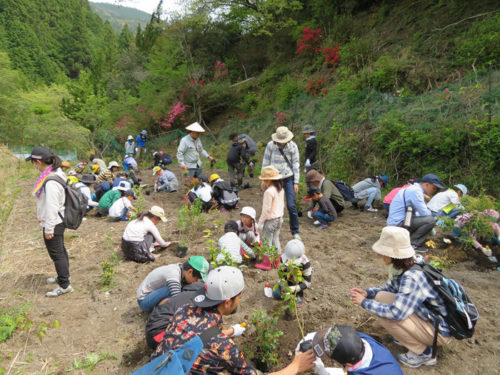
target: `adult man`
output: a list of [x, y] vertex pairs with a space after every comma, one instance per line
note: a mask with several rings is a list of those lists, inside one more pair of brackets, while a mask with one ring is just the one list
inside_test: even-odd
[[[249, 161], [248, 168], [248, 176], [251, 178], [255, 177], [254, 176], [254, 168], [256, 160], [253, 159], [256, 154], [258, 151], [258, 147], [256, 143], [249, 135], [245, 134], [241, 134], [238, 136], [238, 140], [244, 144], [246, 144], [246, 153], [249, 157], [250, 163]], [[244, 171], [243, 169], [243, 173], [244, 175]]]
[[431, 232], [435, 224], [435, 219], [432, 215], [431, 211], [427, 208], [424, 198], [424, 194], [431, 195], [435, 194], [438, 189], [443, 190], [444, 186], [440, 182], [439, 177], [433, 174], [427, 174], [419, 182], [412, 185], [399, 191], [391, 203], [389, 210], [389, 215], [387, 221], [387, 225], [392, 226], [403, 226], [407, 210], [410, 206], [412, 210], [411, 225], [407, 228], [410, 233], [411, 244], [417, 252], [424, 253], [428, 251], [423, 245], [425, 243], [427, 235]]
[[[334, 183], [330, 180], [325, 178], [324, 175], [316, 170], [313, 169], [306, 173], [306, 183], [313, 186], [318, 187], [323, 195], [329, 198], [338, 214], [345, 208], [345, 203], [344, 199], [342, 195]], [[314, 205], [312, 201], [308, 209], [308, 217], [312, 218], [312, 213], [310, 211]]]
[[298, 191], [300, 173], [299, 169], [300, 165], [299, 152], [297, 145], [292, 140], [293, 134], [285, 125], [277, 128], [276, 133], [272, 134], [272, 140], [267, 144], [263, 158], [262, 167], [271, 165], [275, 167], [283, 177], [283, 185], [290, 221], [290, 230], [295, 239], [301, 239], [299, 233], [299, 226], [298, 213], [295, 202], [295, 197]]
[[190, 178], [200, 178], [202, 175], [202, 164], [200, 159], [200, 155], [213, 161], [214, 159], [203, 147], [200, 138], [201, 133], [206, 132], [199, 123], [196, 122], [186, 127], [186, 128], [190, 133], [181, 139], [178, 147], [177, 156], [179, 166], [183, 169], [187, 169]]
[[164, 170], [159, 166], [155, 166], [153, 169], [153, 177], [156, 177], [156, 180], [154, 184], [154, 190], [158, 192], [160, 191], [171, 192], [176, 192], [178, 189], [178, 181], [174, 173], [168, 170]]
[[136, 154], [135, 153], [136, 144], [132, 135], [128, 135], [127, 140], [124, 145], [125, 150], [125, 154], [132, 155]]
[[140, 160], [142, 155], [146, 153], [147, 132], [146, 130], [142, 130], [139, 135], [136, 136], [136, 141], [135, 139], [136, 147], [136, 156], [137, 160]]
[[[229, 315], [235, 311], [239, 304], [244, 287], [244, 280], [241, 271], [235, 267], [223, 266], [211, 271], [207, 276], [205, 292], [194, 297], [194, 305], [185, 305], [176, 311], [165, 331], [164, 337], [153, 356], [155, 357], [164, 353], [171, 349], [175, 350], [197, 335], [215, 326], [222, 330], [222, 315]], [[222, 332], [216, 336], [212, 337], [196, 359], [191, 369], [191, 373], [256, 375], [260, 374], [245, 359], [239, 348], [226, 334]], [[279, 375], [287, 375], [296, 374], [312, 368], [312, 362], [315, 357], [313, 352], [310, 350], [304, 353], [298, 353], [291, 364], [284, 369], [272, 374]], [[244, 332], [244, 328], [237, 324], [232, 326], [232, 336], [239, 336]]]

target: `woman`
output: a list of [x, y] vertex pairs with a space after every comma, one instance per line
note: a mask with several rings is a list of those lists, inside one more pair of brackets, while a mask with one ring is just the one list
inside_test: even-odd
[[150, 249], [155, 239], [159, 247], [168, 247], [171, 243], [163, 240], [156, 226], [160, 221], [167, 222], [163, 208], [154, 205], [147, 213], [132, 221], [128, 224], [123, 234], [121, 247], [124, 254], [127, 259], [132, 260], [139, 263], [143, 263], [155, 260], [161, 254], [152, 254]]
[[[384, 286], [365, 289], [352, 288], [350, 292], [352, 302], [379, 317], [381, 325], [393, 336], [396, 343], [409, 349], [408, 353], [398, 355], [398, 359], [405, 365], [415, 368], [424, 365], [434, 365], [438, 362], [432, 355], [432, 349], [435, 319], [438, 319], [438, 339], [437, 343], [442, 345], [450, 343], [450, 333], [448, 325], [442, 317], [445, 312], [444, 302], [438, 293], [428, 281], [422, 270], [412, 268], [415, 263], [423, 263], [422, 258], [414, 259], [415, 251], [411, 245], [409, 233], [405, 228], [391, 226], [383, 228], [380, 238], [371, 248], [381, 256], [385, 265], [389, 266], [389, 279]], [[440, 312], [438, 317], [431, 313], [431, 310]]]
[[64, 244], [64, 232], [65, 228], [63, 222], [65, 207], [65, 195], [64, 186], [66, 182], [66, 177], [61, 168], [62, 161], [59, 157], [51, 153], [50, 150], [44, 147], [35, 147], [25, 161], [31, 161], [32, 165], [41, 173], [37, 181], [34, 189], [32, 195], [36, 197], [37, 218], [43, 229], [43, 235], [46, 248], [53, 262], [57, 273], [57, 277], [51, 277], [47, 279], [47, 284], [59, 284], [55, 289], [46, 293], [46, 297], [57, 297], [63, 294], [70, 293], [73, 289], [70, 284], [69, 261], [68, 254]]

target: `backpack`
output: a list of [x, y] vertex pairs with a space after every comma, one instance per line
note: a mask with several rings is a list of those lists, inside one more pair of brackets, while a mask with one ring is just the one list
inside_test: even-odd
[[218, 326], [213, 326], [199, 335], [197, 335], [176, 350], [171, 350], [156, 358], [139, 369], [132, 373], [132, 375], [187, 375], [190, 371], [193, 364], [201, 351], [207, 344], [210, 339], [220, 333]]
[[339, 181], [332, 181], [340, 192], [344, 198], [344, 200], [351, 202], [355, 201], [354, 192], [351, 186], [348, 184], [342, 181], [338, 180]]
[[49, 181], [55, 181], [63, 186], [65, 194], [65, 207], [64, 216], [60, 215], [65, 228], [76, 230], [80, 225], [87, 210], [88, 199], [79, 188], [77, 188], [65, 181], [60, 176], [54, 175], [46, 177], [45, 184]]
[[[446, 278], [441, 271], [428, 264], [421, 265], [416, 263], [412, 268], [423, 271], [428, 281], [434, 288], [438, 292], [439, 296], [443, 299], [447, 314], [443, 318], [449, 326], [450, 334], [455, 338], [460, 340], [472, 337], [474, 329], [479, 317], [479, 313], [476, 307], [460, 283], [452, 279]], [[435, 353], [435, 346], [437, 343], [437, 323], [435, 329], [436, 329], [433, 346], [433, 356]], [[435, 315], [438, 313], [431, 309]]]

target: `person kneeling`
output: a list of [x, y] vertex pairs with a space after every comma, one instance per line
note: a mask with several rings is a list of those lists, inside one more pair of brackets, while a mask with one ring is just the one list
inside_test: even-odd
[[122, 197], [115, 201], [109, 209], [109, 218], [113, 221], [128, 221], [130, 216], [131, 211], [137, 211], [136, 207], [133, 206], [132, 203], [135, 199], [135, 195], [134, 190], [130, 189], [125, 191]]
[[147, 213], [132, 221], [127, 225], [122, 238], [121, 248], [126, 258], [139, 263], [143, 263], [155, 260], [161, 254], [152, 254], [151, 248], [155, 239], [160, 247], [168, 247], [170, 243], [163, 240], [156, 226], [160, 221], [167, 222], [163, 208], [154, 205]]
[[[396, 343], [405, 346], [409, 351], [405, 354], [398, 355], [398, 359], [405, 365], [415, 368], [424, 365], [435, 365], [438, 361], [431, 355], [436, 323], [438, 329], [437, 344], [448, 344], [451, 340], [449, 327], [443, 317], [446, 313], [444, 302], [438, 293], [430, 283], [422, 270], [413, 268], [414, 263], [423, 264], [423, 257], [415, 258], [415, 252], [411, 244], [409, 232], [405, 228], [395, 227], [385, 227], [382, 231], [380, 238], [371, 248], [380, 255], [385, 265], [389, 267], [389, 279], [384, 286], [364, 289], [351, 288], [351, 300], [355, 305], [359, 305], [369, 312], [378, 316], [380, 324], [394, 337]], [[430, 311], [439, 313], [435, 314]]]
[[328, 228], [329, 224], [335, 221], [337, 217], [337, 213], [335, 208], [329, 198], [323, 195], [318, 187], [312, 186], [311, 187], [308, 194], [313, 198], [312, 210], [318, 203], [319, 209], [313, 212], [313, 216], [316, 220], [313, 224], [322, 229]]
[[224, 229], [225, 234], [220, 238], [218, 242], [218, 246], [219, 254], [217, 255], [216, 262], [219, 264], [224, 262], [228, 253], [232, 261], [238, 264], [241, 264], [243, 260], [242, 255], [246, 257], [255, 258], [256, 256], [252, 249], [248, 246], [245, 243], [238, 235], [238, 224], [234, 221], [231, 220], [226, 222]]

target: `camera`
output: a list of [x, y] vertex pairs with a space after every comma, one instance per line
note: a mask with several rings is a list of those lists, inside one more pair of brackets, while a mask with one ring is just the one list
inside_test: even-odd
[[299, 346], [299, 350], [302, 352], [305, 352], [311, 349], [312, 349], [312, 340], [307, 340], [302, 342], [301, 342]]

